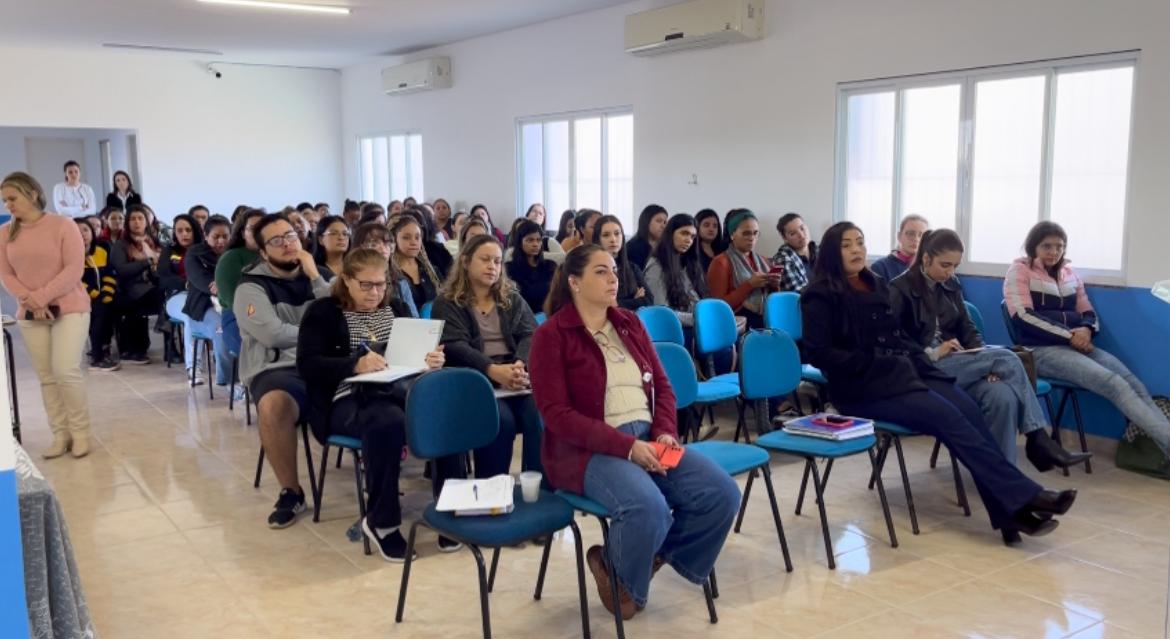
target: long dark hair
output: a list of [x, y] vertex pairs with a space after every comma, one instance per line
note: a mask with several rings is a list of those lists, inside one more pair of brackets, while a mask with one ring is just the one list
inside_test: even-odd
[[114, 172], [112, 179], [112, 185], [113, 193], [117, 193], [118, 191], [116, 184], [116, 178], [120, 175], [125, 177], [127, 182], [127, 195], [133, 194], [135, 193], [132, 180], [129, 174], [121, 169]]
[[[583, 242], [591, 242], [595, 240], [584, 236], [585, 228], [589, 219], [595, 216], [603, 216], [602, 212], [592, 209], [583, 209], [578, 210], [575, 217], [575, 235], [581, 237]], [[595, 222], [595, 229], [597, 228]]]
[[172, 253], [180, 255], [185, 255], [188, 249], [204, 242], [204, 231], [195, 218], [189, 214], [179, 214], [174, 218], [171, 229], [175, 229], [179, 221], [185, 221], [192, 227], [192, 241], [190, 247], [181, 247], [176, 234], [172, 243]]
[[[680, 213], [670, 217], [654, 253], [654, 257], [661, 267], [667, 294], [667, 306], [678, 309], [689, 309], [690, 302], [683, 279], [684, 272], [701, 299], [707, 297], [709, 293], [700, 259], [696, 220], [688, 214]], [[680, 253], [674, 248], [674, 232], [687, 227], [696, 228], [696, 239], [685, 253]]]
[[[534, 268], [528, 264], [528, 258], [523, 249], [523, 242], [525, 237], [536, 233], [543, 237], [543, 230], [540, 225], [533, 221], [525, 218], [519, 218], [511, 235], [510, 242], [512, 250], [511, 261], [515, 269], [529, 269]], [[538, 265], [544, 258], [543, 241], [541, 251], [537, 257]]]
[[[312, 251], [316, 264], [325, 264], [327, 259], [326, 251], [323, 245], [323, 240], [324, 234], [330, 226], [336, 223], [340, 223], [349, 231], [349, 227], [344, 217], [337, 215], [331, 215], [323, 217], [319, 220], [313, 235], [313, 247]], [[352, 234], [350, 240], [350, 248], [353, 248]]]
[[[262, 209], [249, 208], [239, 213], [234, 220], [231, 236], [228, 247], [228, 250], [236, 248], [246, 247], [245, 231], [249, 220], [253, 218], [266, 216], [266, 212]], [[257, 240], [257, 245], [259, 248], [259, 241]]]
[[632, 270], [633, 266], [629, 262], [624, 228], [619, 218], [613, 215], [603, 215], [594, 223], [593, 236], [590, 240], [593, 244], [599, 245], [603, 228], [607, 224], [617, 224], [623, 236], [622, 244], [618, 252], [614, 257], [618, 270], [619, 286], [622, 291], [635, 291], [637, 287], [636, 279]]
[[667, 210], [659, 204], [648, 204], [642, 211], [639, 216], [635, 237], [640, 238], [648, 242], [652, 240], [649, 235], [649, 229], [652, 219], [659, 214], [667, 214]]
[[[727, 249], [728, 241], [725, 235], [722, 221], [718, 213], [714, 209], [707, 208], [699, 211], [695, 217], [695, 224], [697, 231], [704, 221], [710, 218], [714, 218], [717, 223], [717, 231], [715, 239], [711, 243], [712, 253], [716, 256], [722, 253]], [[702, 241], [701, 236], [697, 236], [696, 240], [696, 244], [701, 246]]]
[[1059, 224], [1049, 221], [1041, 221], [1032, 227], [1025, 240], [1025, 251], [1030, 263], [1037, 258], [1037, 251], [1040, 244], [1048, 237], [1058, 237], [1066, 244], [1065, 251], [1062, 255], [1061, 259], [1055, 266], [1048, 270], [1050, 275], [1055, 279], [1059, 273], [1060, 269], [1067, 263], [1067, 251], [1068, 237], [1066, 231]]
[[489, 229], [489, 233], [493, 232], [495, 228], [495, 224], [487, 207], [481, 203], [477, 203], [470, 208], [469, 212], [472, 217], [476, 217], [475, 213], [478, 209], [482, 209], [484, 212], [485, 221], [487, 224]]
[[574, 220], [576, 215], [575, 211], [571, 209], [567, 209], [562, 214], [559, 224], [557, 233], [555, 237], [558, 243], [562, 243], [569, 235], [567, 228], [569, 222]]
[[547, 317], [551, 317], [561, 309], [573, 304], [571, 288], [569, 281], [570, 276], [582, 277], [593, 254], [604, 249], [595, 244], [583, 244], [569, 251], [562, 264], [558, 266], [552, 280], [549, 293], [543, 307]]
[[924, 256], [929, 255], [933, 258], [945, 252], [956, 251], [963, 253], [965, 249], [962, 240], [955, 231], [948, 229], [927, 230], [920, 239], [920, 244], [911, 268], [920, 270], [924, 265]]
[[821, 251], [814, 266], [814, 273], [810, 285], [822, 283], [832, 290], [840, 292], [846, 290], [849, 286], [844, 269], [841, 246], [844, 234], [851, 230], [856, 230], [864, 236], [864, 232], [852, 222], [844, 221], [833, 225], [826, 230], [821, 241]]

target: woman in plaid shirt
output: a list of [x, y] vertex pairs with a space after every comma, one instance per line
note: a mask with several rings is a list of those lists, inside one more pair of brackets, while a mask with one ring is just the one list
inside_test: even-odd
[[810, 241], [810, 234], [801, 216], [793, 212], [789, 212], [780, 218], [777, 224], [777, 229], [784, 243], [773, 258], [772, 263], [783, 267], [780, 285], [781, 291], [790, 291], [801, 292], [808, 284], [817, 255], [817, 247], [815, 242]]

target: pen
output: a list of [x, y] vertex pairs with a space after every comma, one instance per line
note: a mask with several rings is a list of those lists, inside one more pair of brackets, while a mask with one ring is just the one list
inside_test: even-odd
[[359, 344], [359, 348], [360, 348], [367, 352], [367, 353], [372, 352], [367, 343], [364, 339]]
[[473, 484], [473, 494], [475, 501], [478, 501], [478, 489], [477, 485]]

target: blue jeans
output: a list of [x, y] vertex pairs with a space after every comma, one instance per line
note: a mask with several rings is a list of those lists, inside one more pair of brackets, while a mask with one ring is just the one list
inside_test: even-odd
[[1109, 400], [1116, 408], [1154, 440], [1164, 453], [1170, 456], [1170, 421], [1156, 405], [1143, 383], [1119, 360], [1108, 352], [1096, 347], [1086, 355], [1068, 346], [1034, 347], [1037, 375], [1067, 382], [1088, 390]]
[[224, 342], [220, 314], [212, 307], [207, 310], [202, 320], [196, 320], [181, 312], [187, 298], [187, 293], [179, 293], [166, 300], [166, 312], [170, 317], [182, 319], [184, 323], [184, 354], [185, 366], [188, 370], [197, 365], [198, 355], [195, 351], [194, 344], [195, 333], [211, 338], [215, 355], [215, 384], [220, 385], [228, 385], [231, 375], [231, 360]]
[[[606, 507], [612, 515], [607, 556], [619, 582], [640, 607], [647, 602], [654, 556], [659, 555], [683, 577], [696, 584], [702, 583], [709, 576], [738, 510], [740, 502], [740, 491], [736, 482], [708, 458], [694, 452], [684, 455], [678, 467], [668, 471], [666, 477], [650, 473], [627, 459], [595, 453], [588, 463], [584, 478], [584, 495]], [[649, 438], [650, 424], [646, 422], [632, 422], [619, 427], [623, 431], [645, 441]]]

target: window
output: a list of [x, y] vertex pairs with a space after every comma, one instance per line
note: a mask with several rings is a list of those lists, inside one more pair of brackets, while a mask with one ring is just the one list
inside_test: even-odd
[[359, 174], [361, 178], [361, 196], [363, 200], [386, 204], [391, 201], [412, 197], [420, 201], [424, 201], [423, 179], [422, 140], [420, 134], [402, 134], [399, 135], [363, 137], [359, 139]]
[[546, 117], [521, 119], [517, 126], [518, 171], [517, 210], [523, 213], [532, 203], [543, 203], [547, 212], [546, 226], [556, 228], [562, 212], [567, 209], [593, 208], [618, 217], [632, 234], [633, 210], [633, 116], [628, 109], [589, 112]]
[[1124, 233], [1101, 231], [1124, 228], [1133, 82], [1136, 60], [1133, 54], [1110, 55], [842, 85], [840, 91], [836, 217], [851, 220], [866, 230], [870, 255], [879, 256], [893, 249], [898, 222], [909, 213], [925, 214], [934, 228], [956, 228], [967, 245], [967, 260], [977, 265], [1004, 265], [1019, 256], [1026, 232], [1040, 219], [1056, 221], [1068, 231], [1078, 267], [1107, 274], [1120, 274], [1124, 266]]

